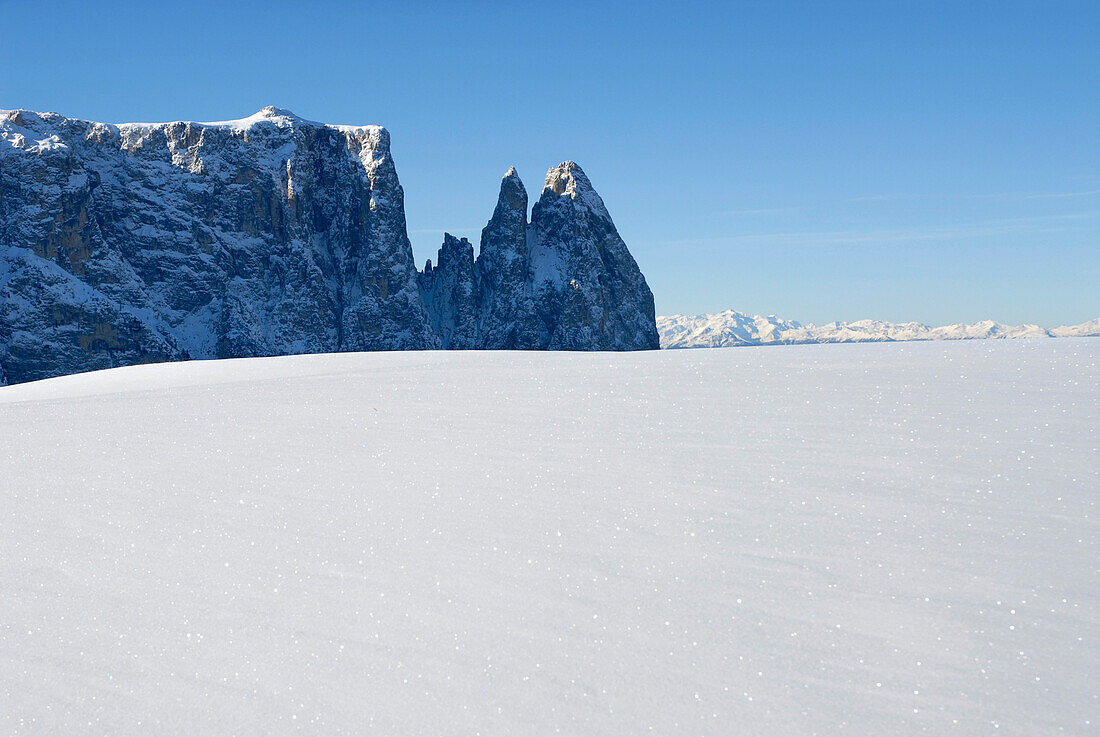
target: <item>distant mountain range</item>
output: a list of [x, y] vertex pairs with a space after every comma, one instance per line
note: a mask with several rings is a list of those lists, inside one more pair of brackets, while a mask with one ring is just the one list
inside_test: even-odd
[[917, 322], [893, 323], [868, 319], [848, 323], [834, 322], [823, 325], [804, 324], [771, 316], [758, 316], [729, 310], [720, 313], [707, 315], [674, 315], [657, 317], [657, 326], [662, 348], [691, 348], [778, 344], [833, 343], [1010, 338], [1080, 337], [1100, 337], [1100, 318], [1076, 325], [1047, 328], [1028, 324], [1012, 326], [988, 320], [970, 324], [956, 324], [934, 327]]

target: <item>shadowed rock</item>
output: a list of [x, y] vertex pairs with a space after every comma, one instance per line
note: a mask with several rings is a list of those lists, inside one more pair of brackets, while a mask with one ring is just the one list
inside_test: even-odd
[[313, 123], [272, 107], [249, 118], [212, 124], [186, 123], [108, 125], [24, 111], [0, 111], [0, 326], [0, 353], [9, 383], [147, 361], [351, 350], [430, 348], [439, 345], [419, 296], [411, 249], [406, 233], [402, 191], [389, 152], [389, 134], [378, 126], [336, 127]]
[[527, 241], [527, 193], [514, 167], [509, 169], [502, 180], [497, 204], [492, 217], [482, 232], [480, 252], [476, 263], [477, 291], [480, 297], [477, 346], [486, 349], [536, 349], [541, 347], [531, 290]]
[[533, 208], [528, 238], [530, 246], [530, 271], [536, 311], [540, 326], [540, 347], [552, 349], [587, 350], [638, 350], [659, 348], [653, 296], [640, 270], [617, 231], [601, 199], [580, 167], [568, 161], [548, 170], [542, 195]]
[[429, 260], [420, 276], [420, 291], [434, 331], [439, 338], [443, 349], [471, 349], [476, 347], [477, 327], [477, 308], [475, 297], [473, 247], [466, 238], [459, 239], [445, 232], [442, 247], [438, 250], [437, 265], [433, 268]]
[[513, 168], [504, 176], [494, 214], [483, 230], [477, 262], [469, 242], [446, 235], [435, 269], [416, 272], [406, 228], [403, 193], [390, 153], [390, 135], [380, 126], [325, 126], [270, 106], [246, 119], [213, 123], [104, 124], [27, 111], [0, 111], [0, 385], [142, 362], [341, 351], [446, 348], [615, 350], [658, 348], [651, 292], [585, 174], [570, 161], [552, 169], [528, 223], [526, 190]]

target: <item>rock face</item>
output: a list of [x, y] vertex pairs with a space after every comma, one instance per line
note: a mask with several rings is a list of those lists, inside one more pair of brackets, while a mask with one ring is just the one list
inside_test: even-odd
[[514, 168], [510, 168], [502, 180], [497, 204], [491, 219], [482, 231], [480, 249], [475, 271], [477, 281], [476, 292], [480, 296], [477, 347], [487, 349], [536, 349], [544, 347], [536, 317], [530, 269], [527, 214], [528, 196], [523, 184]]
[[585, 350], [640, 350], [660, 347], [655, 324], [653, 297], [640, 270], [614, 226], [603, 202], [580, 167], [572, 162], [564, 162], [548, 172], [540, 199], [533, 208], [528, 240], [530, 247], [530, 272], [540, 332], [539, 348]]
[[584, 174], [571, 162], [554, 168], [528, 226], [526, 192], [513, 169], [503, 180], [498, 206], [484, 232], [476, 263], [470, 243], [446, 237], [436, 267], [417, 273], [406, 231], [403, 194], [391, 156], [388, 131], [378, 126], [332, 126], [304, 120], [284, 110], [266, 108], [250, 118], [226, 122], [110, 125], [24, 111], [0, 111], [0, 385], [140, 362], [334, 351], [457, 348], [620, 350], [658, 347], [651, 293]]
[[403, 195], [389, 151], [389, 134], [381, 127], [337, 127], [311, 123], [273, 107], [248, 119], [218, 124], [180, 123], [114, 126], [19, 111], [2, 113], [0, 151], [0, 361], [10, 383], [136, 362], [347, 350], [430, 348], [439, 345], [419, 296], [416, 272], [405, 227]]
[[618, 234], [603, 203], [578, 165], [567, 161], [549, 170], [542, 193], [527, 223], [527, 193], [514, 167], [505, 174], [494, 214], [482, 233], [480, 253], [475, 263], [471, 245], [447, 235], [436, 266], [427, 265], [421, 279], [422, 294], [445, 348], [582, 350], [638, 350], [659, 348], [653, 297], [637, 265]]
[[434, 270], [429, 260], [420, 276], [420, 287], [422, 298], [427, 309], [433, 329], [440, 339], [442, 348], [462, 350], [475, 348], [477, 343], [478, 311], [475, 292], [473, 247], [466, 238], [458, 239], [446, 232]]

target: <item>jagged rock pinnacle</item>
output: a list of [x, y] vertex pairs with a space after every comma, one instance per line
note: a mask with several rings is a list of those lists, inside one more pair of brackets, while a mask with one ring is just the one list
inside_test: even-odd
[[511, 166], [502, 180], [497, 204], [492, 217], [481, 233], [481, 248], [475, 271], [480, 305], [477, 346], [488, 349], [534, 349], [539, 347], [539, 333], [536, 322], [530, 285], [527, 234], [528, 194], [515, 168]]
[[474, 270], [473, 247], [466, 238], [457, 238], [449, 233], [444, 233], [443, 243], [438, 252], [435, 268], [427, 268], [419, 275], [420, 293], [433, 328], [444, 349], [471, 349], [476, 347], [477, 317]]
[[604, 204], [581, 167], [571, 160], [548, 170], [543, 191], [532, 212], [529, 240], [533, 290], [538, 318], [543, 331], [542, 342], [550, 349], [592, 350], [623, 350], [656, 349], [659, 345], [652, 292], [617, 231]]

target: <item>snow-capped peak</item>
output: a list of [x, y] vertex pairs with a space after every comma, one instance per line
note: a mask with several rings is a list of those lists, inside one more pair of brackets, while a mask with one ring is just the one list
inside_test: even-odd
[[602, 199], [595, 191], [588, 177], [578, 164], [572, 161], [565, 161], [556, 166], [549, 169], [545, 179], [543, 192], [540, 199], [544, 201], [565, 196], [599, 216], [607, 220], [611, 220]]
[[803, 324], [770, 316], [764, 317], [727, 310], [713, 315], [674, 315], [657, 317], [657, 325], [663, 348], [721, 347], [743, 345], [904, 341], [919, 340], [947, 340], [1001, 338], [1072, 337], [1100, 336], [1100, 319], [1076, 325], [1045, 329], [1036, 325], [1026, 324], [1013, 326], [987, 320], [971, 324], [963, 323], [934, 327], [917, 322], [896, 323], [867, 319], [850, 322], [834, 322], [823, 325]]

